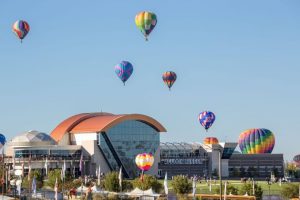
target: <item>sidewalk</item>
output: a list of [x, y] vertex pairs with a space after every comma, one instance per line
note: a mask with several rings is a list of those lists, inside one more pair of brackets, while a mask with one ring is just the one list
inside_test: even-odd
[[14, 198], [2, 195], [0, 195], [0, 200], [13, 200]]

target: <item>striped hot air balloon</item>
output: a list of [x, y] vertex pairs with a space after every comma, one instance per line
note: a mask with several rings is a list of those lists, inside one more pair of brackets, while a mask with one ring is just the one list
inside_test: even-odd
[[141, 31], [144, 36], [146, 41], [148, 40], [148, 37], [149, 35], [152, 31], [156, 25], [157, 23], [157, 18], [155, 14], [151, 12], [143, 11], [139, 13], [135, 16], [135, 21], [136, 25], [140, 31]]
[[168, 72], [164, 72], [162, 78], [165, 84], [168, 86], [169, 90], [170, 90], [175, 81], [176, 81], [177, 77], [176, 73], [172, 71], [166, 71]]
[[242, 153], [245, 154], [254, 154], [271, 153], [275, 145], [275, 137], [273, 133], [270, 130], [262, 128], [259, 128], [255, 129], [250, 129], [245, 131], [240, 134], [238, 143]]
[[23, 20], [19, 20], [15, 22], [12, 27], [12, 30], [21, 41], [22, 43], [22, 41], [28, 33], [30, 29], [30, 28], [29, 24], [25, 21]]
[[143, 171], [148, 171], [152, 166], [154, 162], [154, 158], [152, 154], [150, 153], [142, 153], [137, 155], [135, 160], [137, 167]]
[[203, 142], [205, 143], [203, 144], [218, 144], [219, 142], [217, 138], [215, 137], [206, 137]]

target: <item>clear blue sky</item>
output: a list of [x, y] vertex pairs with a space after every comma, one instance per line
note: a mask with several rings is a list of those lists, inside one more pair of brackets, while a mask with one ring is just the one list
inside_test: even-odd
[[[295, 0], [287, 1], [272, 0], [226, 1], [176, 1], [172, 0], [132, 1], [84, 1], [64, 0], [22, 1], [11, 0], [0, 2], [0, 123], [0, 131], [10, 138], [24, 131], [34, 129], [48, 133], [60, 122], [70, 116], [77, 113], [102, 111], [114, 113], [140, 113], [154, 117], [166, 127], [169, 132], [161, 136], [161, 141], [202, 141], [205, 136], [215, 136], [224, 141], [237, 141], [239, 133], [249, 128], [267, 128], [275, 133], [276, 141], [274, 153], [285, 153], [285, 159], [291, 159], [296, 153], [300, 153], [299, 141], [300, 119], [300, 91], [300, 1]], [[149, 42], [145, 42], [142, 35], [135, 26], [134, 19], [136, 13], [145, 10], [157, 13], [158, 24], [150, 36]], [[114, 72], [114, 65], [123, 60], [129, 60], [134, 66], [134, 72], [124, 88]], [[21, 45], [11, 30], [13, 22], [21, 18], [29, 22], [31, 30]], [[197, 115], [204, 110], [212, 110], [216, 115], [216, 122], [207, 134], [197, 121]], [[162, 72], [172, 70], [177, 73], [178, 79], [170, 93], [161, 78]]]

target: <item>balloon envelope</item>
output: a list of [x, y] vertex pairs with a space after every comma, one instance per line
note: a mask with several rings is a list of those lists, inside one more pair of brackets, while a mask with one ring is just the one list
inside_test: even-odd
[[170, 89], [174, 83], [176, 81], [177, 77], [176, 73], [172, 71], [166, 71], [168, 72], [164, 72], [162, 78], [164, 82], [168, 87]]
[[25, 38], [25, 37], [28, 33], [30, 29], [30, 27], [28, 23], [26, 21], [22, 20], [17, 20], [19, 21], [16, 21], [13, 25], [12, 29], [13, 31], [20, 40], [21, 38], [21, 40]]
[[4, 135], [0, 133], [0, 148], [1, 148], [5, 145], [6, 141], [6, 139]]
[[219, 142], [217, 138], [215, 137], [206, 137], [203, 142], [205, 143], [203, 144], [218, 144]]
[[150, 153], [142, 153], [137, 155], [135, 160], [137, 167], [143, 171], [148, 171], [152, 166], [154, 162], [154, 158], [152, 154]]
[[293, 157], [293, 161], [294, 161], [297, 167], [300, 167], [300, 154], [297, 155]]
[[250, 129], [245, 131], [240, 134], [238, 143], [241, 150], [243, 154], [256, 154], [267, 153], [271, 153], [275, 145], [275, 137], [273, 133], [269, 130], [267, 129], [261, 128], [259, 129]]
[[125, 85], [125, 81], [126, 82], [133, 72], [133, 67], [131, 63], [127, 61], [122, 61], [122, 62], [116, 65], [115, 68], [115, 72], [117, 75], [121, 80]]
[[157, 22], [157, 18], [155, 14], [151, 12], [143, 11], [136, 15], [135, 20], [136, 25], [138, 28], [142, 33], [145, 37], [147, 41], [147, 38], [154, 28], [156, 26]]
[[205, 129], [206, 130], [207, 130], [211, 127], [215, 120], [215, 116], [213, 112], [209, 111], [204, 111], [200, 113], [198, 117], [198, 119], [200, 123]]

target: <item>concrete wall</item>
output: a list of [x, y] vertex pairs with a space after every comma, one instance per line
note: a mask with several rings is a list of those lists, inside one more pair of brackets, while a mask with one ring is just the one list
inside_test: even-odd
[[229, 160], [227, 159], [223, 159], [222, 158], [221, 163], [222, 167], [221, 165], [222, 171], [222, 177], [229, 177], [229, 169], [228, 164]]
[[[81, 141], [81, 144], [82, 146], [91, 157], [91, 163], [87, 163], [89, 164], [89, 169], [88, 167], [86, 173], [92, 175], [96, 175], [96, 168], [97, 170], [100, 164], [101, 172], [101, 173], [105, 173], [110, 172], [110, 169], [106, 161], [99, 148], [96, 140], [89, 140], [85, 141]], [[88, 166], [87, 164], [86, 166]]]

